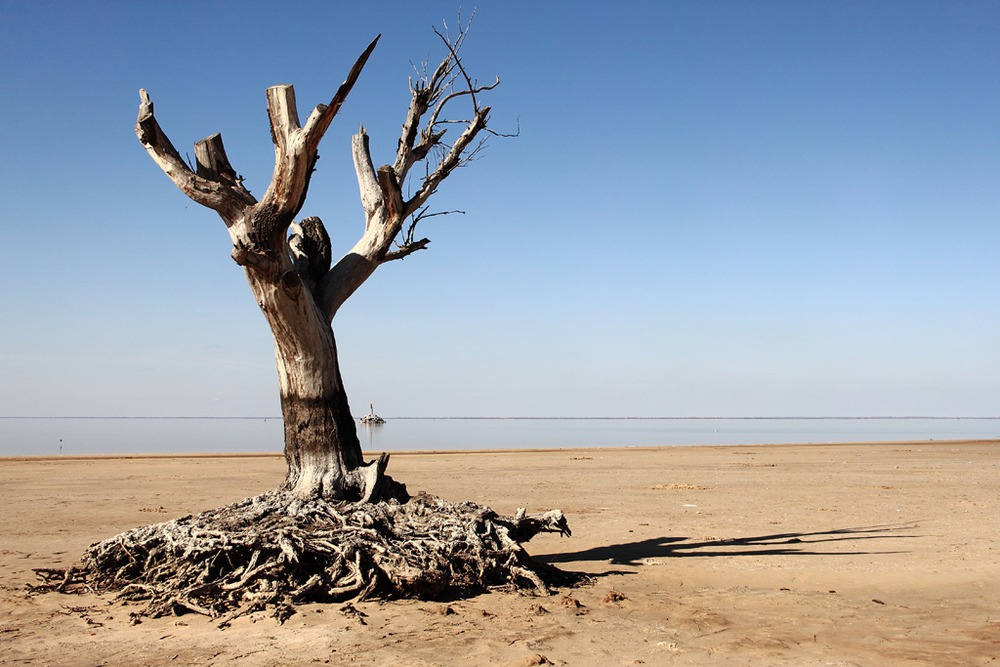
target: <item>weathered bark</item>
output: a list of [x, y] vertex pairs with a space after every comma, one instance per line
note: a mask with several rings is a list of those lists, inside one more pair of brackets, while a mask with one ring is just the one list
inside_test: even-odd
[[362, 450], [339, 369], [334, 333], [316, 305], [302, 278], [289, 268], [282, 271], [281, 278], [270, 280], [268, 275], [259, 276], [251, 264], [245, 267], [249, 284], [274, 335], [280, 396], [285, 434], [285, 456], [289, 468], [284, 488], [299, 495], [338, 499], [357, 499], [365, 494], [351, 483], [352, 472], [363, 465]]

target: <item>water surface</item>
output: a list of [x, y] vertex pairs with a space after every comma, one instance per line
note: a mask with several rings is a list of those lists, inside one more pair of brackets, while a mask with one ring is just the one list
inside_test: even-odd
[[[724, 419], [644, 418], [574, 419], [521, 418], [501, 419], [464, 418], [389, 418], [386, 424], [370, 427], [357, 425], [363, 449], [392, 451], [538, 448], [764, 444], [951, 440], [956, 439], [1000, 439], [1000, 418], [728, 418]], [[0, 456], [47, 455], [205, 453], [279, 453], [282, 449], [283, 430], [280, 418], [0, 418]]]

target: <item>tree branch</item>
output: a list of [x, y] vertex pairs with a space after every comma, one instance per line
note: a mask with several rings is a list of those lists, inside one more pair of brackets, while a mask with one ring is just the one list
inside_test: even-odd
[[234, 173], [226, 157], [220, 135], [214, 135], [200, 142], [201, 148], [196, 147], [196, 156], [200, 153], [198, 173], [192, 172], [164, 133], [155, 117], [153, 104], [146, 90], [140, 89], [140, 105], [135, 131], [138, 138], [154, 161], [184, 194], [196, 202], [218, 212], [229, 226], [247, 206], [253, 205], [257, 201], [241, 186], [222, 182], [211, 177], [211, 173], [228, 172]]
[[400, 185], [392, 168], [387, 165], [379, 168], [377, 175], [379, 186], [382, 193], [382, 198], [386, 211], [386, 216], [391, 220], [402, 219], [403, 203]]
[[[428, 72], [425, 64], [418, 82], [410, 84], [411, 100], [402, 127], [393, 164], [374, 169], [367, 135], [363, 127], [353, 138], [352, 150], [361, 199], [366, 218], [365, 231], [351, 251], [332, 267], [319, 284], [318, 300], [331, 320], [344, 301], [383, 263], [403, 258], [428, 246], [429, 239], [415, 239], [414, 226], [427, 215], [421, 209], [442, 181], [456, 169], [471, 160], [484, 143], [475, 144], [481, 131], [487, 130], [490, 107], [480, 107], [476, 95], [499, 86], [499, 79], [487, 86], [479, 86], [471, 79], [461, 63], [459, 52], [468, 30], [466, 25], [452, 42], [447, 35], [434, 31], [445, 42], [447, 53], [433, 72]], [[453, 101], [467, 97], [472, 103], [472, 119], [460, 120], [444, 116]], [[402, 198], [411, 167], [418, 162], [428, 163], [423, 177], [415, 185], [416, 192], [408, 199]], [[442, 144], [445, 132], [442, 126], [449, 123], [461, 123], [465, 128], [451, 146]], [[434, 147], [443, 147], [439, 162], [433, 162]], [[408, 217], [413, 221], [404, 233], [403, 224]]]
[[402, 259], [415, 252], [426, 248], [431, 240], [424, 238], [420, 240], [400, 246], [397, 250], [387, 252], [382, 259], [383, 263], [390, 261]]
[[[461, 123], [467, 126], [456, 141], [447, 149], [441, 161], [429, 169], [413, 197], [405, 203], [404, 215], [410, 216], [420, 209], [442, 181], [456, 168], [468, 162], [483, 144], [470, 149], [480, 131], [487, 129], [489, 107], [480, 107], [477, 94], [494, 90], [500, 83], [499, 77], [491, 85], [479, 86], [470, 77], [461, 60], [460, 51], [471, 26], [472, 20], [462, 27], [460, 18], [459, 34], [452, 40], [445, 25], [444, 34], [435, 27], [434, 31], [447, 49], [447, 53], [431, 76], [415, 86], [411, 85], [412, 99], [399, 143], [394, 169], [398, 178], [402, 183], [413, 163], [427, 159], [432, 148], [442, 145], [445, 131], [438, 126], [453, 123]], [[444, 113], [450, 102], [466, 96], [471, 100], [473, 115], [471, 120], [446, 119]], [[419, 132], [417, 128], [432, 106], [432, 110]], [[464, 85], [458, 86], [458, 79], [464, 80]]]
[[294, 89], [292, 85], [279, 85], [268, 88], [266, 92], [268, 112], [272, 135], [272, 140], [278, 150], [287, 152], [291, 150], [291, 143], [300, 126]]
[[206, 179], [218, 182], [244, 194], [247, 198], [247, 206], [256, 203], [249, 191], [243, 186], [243, 178], [238, 175], [229, 162], [223, 143], [221, 135], [217, 133], [200, 141], [195, 144], [195, 155], [197, 167], [197, 175]]
[[[420, 152], [415, 151], [415, 142], [422, 118], [436, 98], [440, 96], [441, 92], [446, 86], [445, 81], [452, 68], [451, 55], [442, 60], [431, 78], [424, 77], [423, 81], [419, 82], [414, 86], [411, 81], [411, 101], [398, 145], [397, 156], [393, 166], [399, 180], [403, 180], [412, 164], [426, 156], [427, 148]], [[421, 144], [427, 143], [427, 138], [422, 136]]]
[[371, 157], [369, 147], [369, 139], [364, 127], [361, 127], [360, 131], [352, 137], [352, 152], [362, 205], [366, 216], [366, 232], [374, 219], [376, 211], [382, 206], [381, 191]]
[[471, 97], [474, 110], [478, 110], [478, 104], [475, 98], [476, 93], [485, 92], [495, 89], [501, 82], [498, 76], [494, 83], [487, 86], [473, 87], [472, 82], [466, 77], [469, 87], [465, 89], [455, 91], [443, 98], [439, 101], [427, 123], [427, 128], [432, 128], [441, 123], [458, 121], [439, 121], [440, 116], [447, 103], [459, 97], [466, 96]]
[[405, 204], [405, 214], [410, 215], [418, 210], [434, 192], [440, 183], [446, 178], [457, 168], [468, 161], [469, 156], [464, 154], [481, 130], [486, 129], [491, 107], [484, 107], [478, 110], [463, 132], [451, 147], [447, 154], [423, 181], [418, 190]]
[[379, 33], [366, 48], [353, 65], [346, 78], [333, 97], [329, 105], [318, 105], [311, 114], [305, 126], [306, 142], [308, 146], [315, 148], [336, 115], [339, 111], [357, 80], [369, 57], [375, 48], [381, 36]]
[[267, 90], [268, 108], [275, 151], [275, 166], [271, 183], [254, 212], [253, 226], [256, 235], [269, 243], [277, 243], [283, 240], [285, 232], [303, 205], [318, 155], [318, 144], [347, 97], [381, 36], [374, 39], [356, 61], [331, 101], [329, 105], [317, 105], [303, 129], [299, 124], [293, 87], [289, 85], [275, 86]]
[[476, 93], [492, 90], [500, 84], [499, 76], [494, 83], [488, 86], [477, 87], [466, 71], [458, 54], [472, 21], [471, 17], [466, 29], [460, 29], [460, 33], [454, 44], [434, 27], [435, 32], [448, 50], [451, 58], [466, 82], [466, 88], [450, 95], [441, 101], [427, 126], [435, 125], [440, 112], [451, 98], [461, 95], [469, 95], [472, 100], [473, 109], [478, 113], [479, 107], [475, 97]]

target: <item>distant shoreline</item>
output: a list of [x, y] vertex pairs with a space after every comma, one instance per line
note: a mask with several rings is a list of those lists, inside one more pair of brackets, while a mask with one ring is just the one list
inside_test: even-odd
[[[654, 452], [662, 450], [731, 450], [751, 448], [800, 448], [912, 446], [948, 447], [965, 446], [1000, 445], [1000, 439], [974, 438], [970, 439], [924, 440], [888, 440], [884, 441], [792, 443], [722, 444], [606, 446], [510, 448], [441, 450], [365, 450], [367, 458], [385, 451], [393, 457], [472, 455], [549, 454], [570, 452], [574, 454], [607, 452], [614, 453], [626, 451], [641, 452]], [[282, 451], [268, 452], [201, 452], [105, 454], [25, 455], [0, 456], [0, 462], [35, 461], [137, 460], [178, 459], [258, 458], [284, 458]]]

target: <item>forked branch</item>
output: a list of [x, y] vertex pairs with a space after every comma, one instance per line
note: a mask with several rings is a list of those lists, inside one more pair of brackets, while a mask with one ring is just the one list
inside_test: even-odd
[[415, 239], [415, 231], [418, 223], [426, 218], [444, 215], [459, 214], [464, 214], [464, 211], [452, 210], [429, 213], [426, 207], [411, 217], [411, 221], [405, 230], [401, 232], [400, 237], [396, 244], [396, 248], [386, 253], [383, 262], [401, 259], [419, 250], [425, 249], [430, 242], [429, 238]]
[[140, 89], [140, 106], [135, 130], [137, 137], [154, 161], [185, 195], [194, 201], [218, 212], [229, 225], [246, 207], [255, 205], [256, 201], [242, 185], [229, 164], [220, 135], [213, 135], [199, 143], [196, 148], [197, 173], [193, 172], [181, 157], [161, 128], [154, 114], [154, 106], [146, 90]]
[[318, 146], [325, 132], [346, 99], [378, 41], [379, 34], [358, 58], [334, 96], [329, 105], [319, 105], [313, 110], [304, 127], [300, 127], [293, 86], [289, 85], [275, 86], [267, 90], [268, 108], [272, 137], [275, 148], [275, 165], [272, 180], [254, 214], [254, 224], [258, 236], [263, 239], [280, 239], [304, 203], [312, 173], [318, 158]]
[[187, 165], [159, 125], [153, 113], [153, 105], [146, 91], [140, 89], [140, 107], [135, 131], [140, 141], [153, 159], [180, 190], [194, 201], [218, 212], [232, 232], [239, 221], [247, 223], [245, 230], [236, 233], [243, 247], [234, 239], [234, 256], [242, 266], [255, 266], [261, 262], [249, 258], [263, 250], [276, 254], [285, 243], [285, 233], [304, 203], [312, 172], [318, 158], [318, 144], [347, 97], [379, 40], [378, 35], [358, 58], [328, 105], [317, 105], [304, 126], [300, 126], [293, 86], [287, 85], [275, 86], [267, 90], [267, 106], [275, 152], [275, 165], [272, 179], [260, 202], [250, 194], [228, 160], [220, 134], [215, 134], [195, 144], [196, 170]]
[[[472, 21], [461, 28], [457, 37], [451, 39], [446, 32], [434, 31], [445, 44], [447, 53], [432, 72], [425, 66], [418, 81], [410, 83], [411, 100], [402, 127], [393, 164], [375, 168], [366, 131], [363, 126], [353, 139], [352, 152], [366, 221], [364, 234], [347, 255], [333, 267], [320, 286], [322, 306], [331, 320], [340, 306], [380, 264], [405, 257], [427, 246], [429, 239], [417, 239], [414, 232], [415, 225], [426, 216], [426, 202], [444, 180], [456, 169], [469, 162], [483, 146], [482, 136], [488, 134], [489, 106], [481, 106], [477, 95], [495, 89], [500, 79], [481, 87], [468, 74], [461, 60], [460, 51]], [[451, 114], [453, 104], [463, 98], [471, 101], [471, 115]], [[444, 141], [450, 124], [464, 127], [451, 144]], [[424, 162], [423, 174], [418, 177], [411, 174], [412, 166]], [[407, 219], [411, 222], [404, 232]]]

